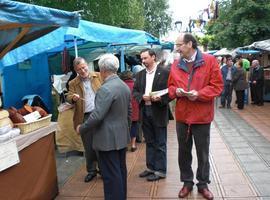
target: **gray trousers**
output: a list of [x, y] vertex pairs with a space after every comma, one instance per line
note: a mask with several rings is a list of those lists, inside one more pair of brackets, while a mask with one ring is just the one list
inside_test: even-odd
[[[180, 122], [176, 122], [176, 128], [178, 140], [178, 160], [180, 171], [180, 178], [182, 183], [183, 181], [185, 186], [192, 187], [194, 184], [193, 180], [194, 176], [192, 169], [192, 151], [193, 141], [194, 141], [196, 149], [198, 164], [197, 172], [196, 174], [196, 178], [198, 181], [197, 185], [198, 189], [207, 188], [207, 184], [210, 184], [209, 175], [210, 166], [209, 161], [209, 156], [210, 134], [210, 124], [195, 124], [189, 125]], [[189, 135], [188, 133], [189, 130]]]
[[[92, 148], [93, 136], [91, 132], [87, 132], [87, 133], [81, 135], [81, 137], [85, 151], [86, 164], [86, 168], [88, 173], [97, 173], [97, 165], [98, 161], [97, 157], [97, 152]], [[85, 114], [84, 116], [84, 120], [85, 122], [88, 118], [90, 114]]]

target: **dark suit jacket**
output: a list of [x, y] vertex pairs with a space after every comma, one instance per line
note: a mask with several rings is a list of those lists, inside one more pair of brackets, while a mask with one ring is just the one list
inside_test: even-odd
[[[161, 96], [161, 102], [152, 102], [152, 106], [151, 104], [153, 114], [154, 122], [157, 126], [162, 127], [163, 127], [167, 126], [169, 118], [169, 112], [168, 114], [169, 108], [168, 106], [169, 100], [168, 94]], [[136, 74], [136, 78], [133, 90], [133, 95], [135, 99], [136, 99], [140, 106], [140, 110], [141, 114], [140, 115], [142, 121], [142, 112], [143, 108], [145, 105], [145, 103], [142, 98], [145, 93], [146, 81], [146, 69], [144, 69]], [[155, 75], [153, 82], [152, 89], [153, 93], [155, 91], [162, 90], [168, 88], [167, 84], [168, 80], [169, 72], [168, 70], [163, 68], [158, 65], [156, 70]]]
[[126, 84], [115, 74], [104, 81], [103, 85], [99, 89], [96, 94], [95, 103], [95, 108], [86, 121], [81, 125], [80, 130], [80, 134], [84, 134], [87, 132], [91, 132], [93, 135], [93, 149], [100, 151], [106, 151], [119, 150], [127, 147], [127, 145], [130, 141], [129, 126], [131, 119], [131, 105], [130, 101], [131, 99], [130, 90]]
[[236, 72], [233, 74], [232, 78], [233, 86], [236, 91], [239, 91], [244, 90], [248, 88], [248, 84], [246, 80], [246, 73], [243, 68], [237, 68]]

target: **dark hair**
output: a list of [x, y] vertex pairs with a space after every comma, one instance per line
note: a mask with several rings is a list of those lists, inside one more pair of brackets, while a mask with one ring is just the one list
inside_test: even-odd
[[226, 63], [228, 59], [231, 59], [232, 61], [232, 57], [233, 56], [229, 55], [224, 56], [226, 57]]
[[235, 59], [241, 59], [243, 57], [241, 55], [237, 55], [236, 54]]
[[192, 47], [193, 49], [197, 49], [197, 45], [198, 47], [197, 42], [197, 41], [195, 37], [191, 34], [189, 33], [185, 33], [183, 39], [183, 40], [185, 44], [191, 41], [192, 43]]
[[120, 73], [119, 76], [122, 80], [128, 80], [133, 78], [133, 73], [130, 71], [124, 71]]
[[155, 56], [156, 58], [156, 53], [153, 49], [147, 48], [142, 50], [141, 50], [140, 54], [145, 53], [143, 52], [148, 52], [150, 56]]

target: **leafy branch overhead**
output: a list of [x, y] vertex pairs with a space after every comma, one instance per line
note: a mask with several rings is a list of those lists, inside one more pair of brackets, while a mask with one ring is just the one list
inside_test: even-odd
[[171, 24], [172, 20], [171, 16], [168, 12], [169, 5], [168, 4], [168, 0], [119, 0], [115, 1], [111, 0], [19, 0], [19, 1], [38, 5], [60, 9], [70, 11], [81, 11], [82, 19], [104, 24], [126, 28], [143, 30], [152, 34], [157, 37], [166, 33], [171, 29]]
[[219, 15], [218, 19], [209, 22], [206, 28], [208, 35], [213, 35], [215, 39], [210, 41], [209, 44], [210, 48], [215, 49], [222, 47], [233, 48], [248, 45], [256, 41], [267, 39], [269, 39], [270, 32], [270, 28], [269, 24], [270, 20], [270, 0], [224, 0], [219, 2]]

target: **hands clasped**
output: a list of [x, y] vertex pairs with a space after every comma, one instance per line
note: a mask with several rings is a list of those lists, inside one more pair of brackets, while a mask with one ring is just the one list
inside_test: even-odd
[[189, 100], [194, 101], [198, 98], [198, 91], [194, 90], [188, 91], [186, 91], [182, 88], [177, 88], [176, 91], [176, 96], [179, 97], [187, 97]]

